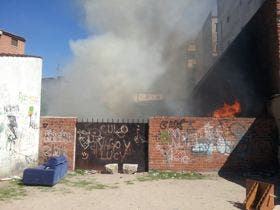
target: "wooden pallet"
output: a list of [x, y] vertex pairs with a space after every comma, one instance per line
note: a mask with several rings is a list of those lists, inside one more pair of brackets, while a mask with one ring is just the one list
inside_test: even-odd
[[246, 181], [246, 198], [244, 202], [244, 206], [246, 210], [272, 210], [274, 207], [274, 185], [272, 184], [262, 182], [254, 180], [248, 179]]

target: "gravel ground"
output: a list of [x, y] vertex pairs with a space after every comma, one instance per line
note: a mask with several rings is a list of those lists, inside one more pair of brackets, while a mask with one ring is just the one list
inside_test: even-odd
[[132, 209], [175, 210], [188, 209], [192, 210], [201, 209], [225, 210], [236, 209], [240, 209], [242, 203], [245, 197], [245, 188], [237, 184], [228, 181], [218, 176], [212, 175], [203, 179], [195, 180], [181, 180], [173, 179], [153, 181], [139, 181], [138, 178], [146, 175], [132, 175], [116, 174], [112, 175], [104, 174], [89, 174], [83, 175], [68, 176], [61, 182], [53, 187], [33, 187], [19, 186], [18, 184], [7, 182], [0, 182], [0, 188], [3, 189], [8, 186], [15, 186], [21, 190], [18, 194], [27, 194], [17, 199], [13, 198], [4, 201], [0, 201], [0, 209], [10, 210], [33, 209], [56, 209], [67, 210], [71, 209], [75, 210], [92, 209], [112, 209], [117, 210]]

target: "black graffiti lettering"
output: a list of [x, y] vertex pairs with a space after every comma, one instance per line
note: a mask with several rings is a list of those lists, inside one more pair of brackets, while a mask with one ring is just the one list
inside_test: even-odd
[[17, 135], [16, 131], [17, 127], [17, 124], [16, 117], [12, 115], [8, 115], [7, 117], [9, 122], [8, 125], [8, 127], [12, 133], [13, 134], [8, 136], [10, 137], [8, 137], [10, 141], [14, 141], [18, 138]]
[[161, 121], [160, 126], [161, 129], [165, 129], [169, 128], [178, 129], [182, 130], [183, 128], [183, 124], [186, 123], [185, 119], [181, 119], [183, 120], [177, 120]]
[[89, 165], [86, 167], [95, 167], [109, 163], [122, 163], [126, 161], [133, 163], [138, 163], [140, 168], [144, 170], [146, 162], [145, 160], [146, 156], [145, 155], [147, 151], [147, 128], [146, 124], [142, 123], [77, 123], [77, 142], [76, 146], [77, 154], [77, 166], [81, 163], [83, 168], [87, 164]]

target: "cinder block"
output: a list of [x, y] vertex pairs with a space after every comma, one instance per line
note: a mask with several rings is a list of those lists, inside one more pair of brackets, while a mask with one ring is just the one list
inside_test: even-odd
[[138, 164], [123, 164], [123, 173], [128, 174], [132, 174], [136, 173], [138, 168]]
[[118, 164], [106, 164], [105, 167], [106, 172], [112, 174], [118, 173]]

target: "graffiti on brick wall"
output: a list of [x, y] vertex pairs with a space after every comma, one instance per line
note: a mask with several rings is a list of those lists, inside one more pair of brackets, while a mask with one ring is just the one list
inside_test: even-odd
[[108, 163], [125, 163], [123, 162], [137, 163], [139, 164], [139, 168], [144, 170], [146, 168], [147, 150], [147, 125], [143, 123], [78, 123], [77, 128], [77, 146], [76, 144], [77, 152], [77, 167], [102, 167]]
[[[159, 124], [160, 129], [158, 131], [152, 138], [156, 140], [156, 144], [155, 148], [161, 155], [165, 164], [180, 163], [189, 163], [193, 158], [200, 157], [204, 157], [208, 158], [215, 154], [225, 156], [224, 159], [236, 149], [237, 154], [241, 157], [243, 157], [249, 153], [257, 152], [259, 153], [266, 152], [262, 150], [272, 151], [271, 139], [273, 134], [272, 130], [276, 128], [271, 122], [255, 124], [248, 134], [248, 131], [253, 121], [249, 122], [243, 122], [239, 120], [231, 119], [210, 119], [198, 122], [194, 120], [162, 120]], [[254, 142], [253, 144], [249, 142]]]
[[73, 139], [73, 135], [72, 132], [67, 131], [62, 128], [61, 130], [57, 131], [56, 131], [52, 129], [47, 129], [43, 131], [43, 141], [46, 142], [69, 142]]
[[67, 155], [67, 153], [66, 148], [64, 144], [58, 144], [53, 143], [49, 144], [46, 144], [42, 146], [42, 155], [45, 162], [49, 157], [63, 155], [61, 154], [66, 155]]
[[[211, 125], [210, 123], [206, 123], [202, 128], [197, 130], [197, 134], [195, 137], [197, 138], [192, 139], [189, 144], [191, 147], [192, 155], [211, 155], [215, 152], [226, 155], [229, 155], [235, 147], [236, 141], [228, 141], [225, 136], [226, 136], [226, 132], [220, 123], [217, 125]], [[245, 134], [240, 134], [243, 135]]]
[[164, 120], [160, 122], [160, 128], [163, 129], [169, 128], [178, 129], [182, 130], [183, 129], [183, 125], [186, 121], [183, 119], [181, 120]]
[[75, 140], [75, 123], [73, 123], [73, 119], [61, 118], [42, 118], [40, 134], [40, 143], [39, 162], [42, 163], [46, 161], [53, 156], [65, 155], [68, 159], [70, 169], [74, 168], [73, 156], [74, 152]]

